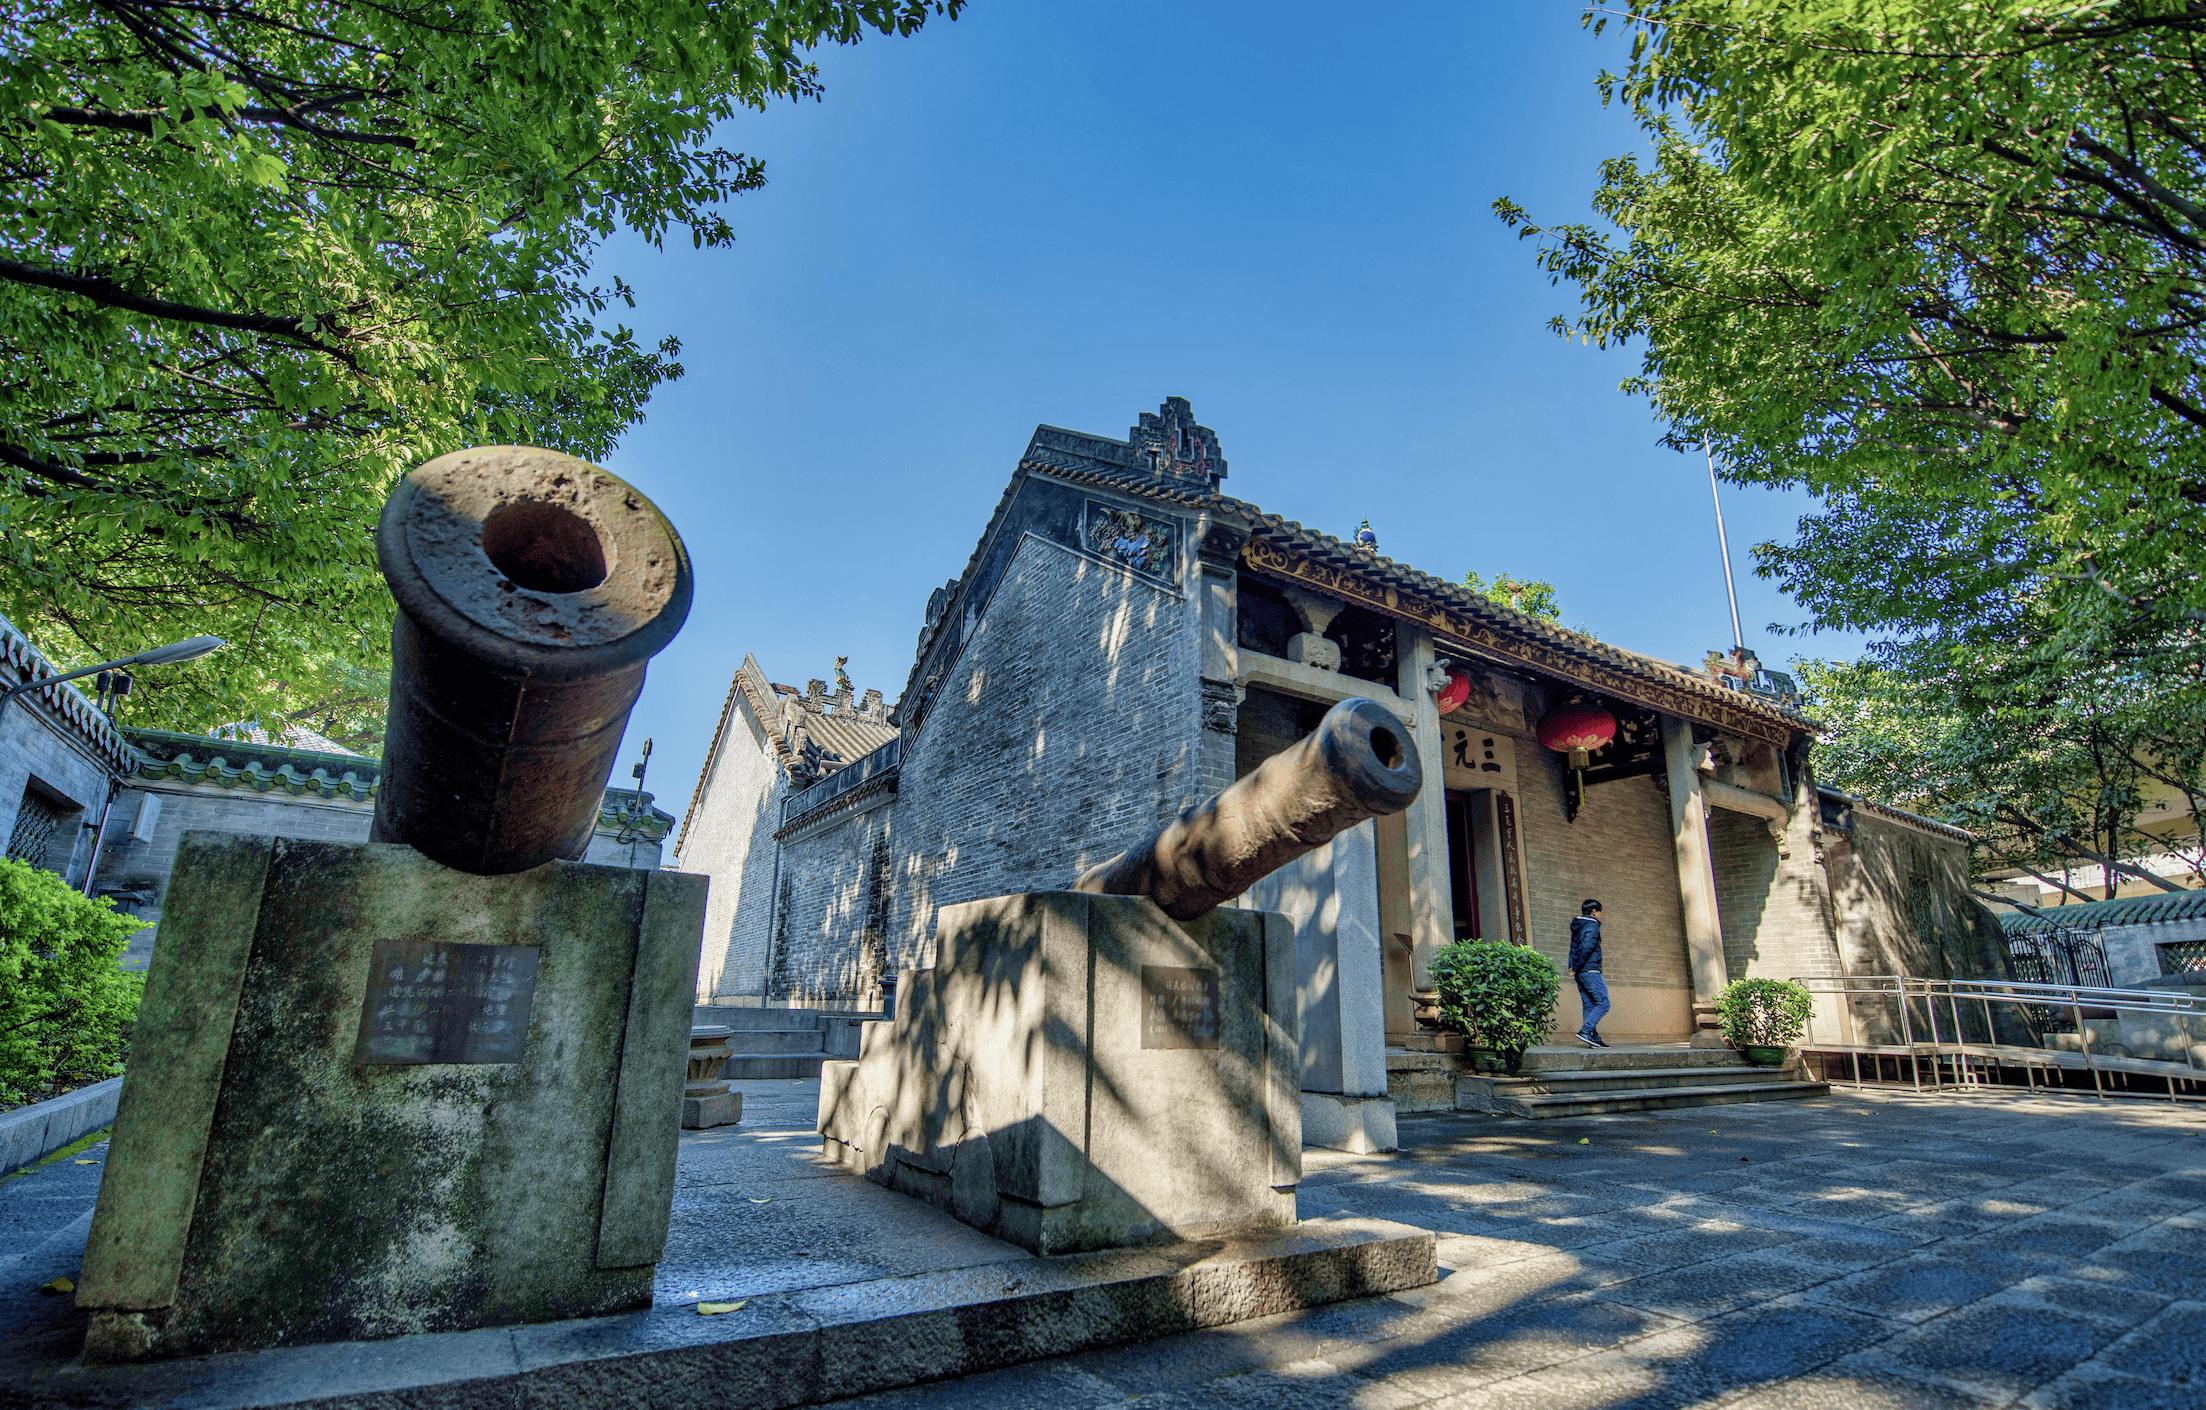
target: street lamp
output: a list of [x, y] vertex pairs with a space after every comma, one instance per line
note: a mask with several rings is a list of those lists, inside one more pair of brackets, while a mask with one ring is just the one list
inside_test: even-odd
[[206, 655], [226, 645], [226, 640], [215, 636], [201, 635], [66, 673], [25, 682], [0, 692], [0, 719], [4, 719], [7, 708], [18, 694], [119, 667], [161, 665], [184, 662]]
[[[0, 722], [4, 722], [5, 712], [17, 694], [120, 667], [161, 665], [185, 662], [208, 654], [227, 645], [224, 639], [209, 635], [200, 635], [66, 673], [25, 682], [0, 692]], [[107, 795], [94, 836], [92, 854], [87, 864], [81, 890], [89, 897], [98, 866], [108, 818], [121, 782], [110, 775]]]

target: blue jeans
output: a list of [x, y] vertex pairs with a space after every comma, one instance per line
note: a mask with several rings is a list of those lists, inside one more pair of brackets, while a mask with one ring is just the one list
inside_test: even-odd
[[1587, 1035], [1596, 1035], [1598, 1022], [1607, 1014], [1611, 1006], [1605, 982], [1599, 970], [1584, 970], [1575, 976], [1582, 1003], [1584, 1017], [1579, 1033]]

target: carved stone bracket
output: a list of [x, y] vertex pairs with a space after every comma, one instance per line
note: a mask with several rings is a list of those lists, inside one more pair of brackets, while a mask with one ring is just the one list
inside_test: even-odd
[[1245, 695], [1244, 689], [1232, 683], [1205, 678], [1201, 681], [1202, 715], [1203, 728], [1207, 731], [1230, 735], [1237, 734], [1238, 709]]

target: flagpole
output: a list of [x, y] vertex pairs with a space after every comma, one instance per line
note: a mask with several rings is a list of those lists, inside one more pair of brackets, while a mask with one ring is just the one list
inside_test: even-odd
[[1733, 624], [1735, 650], [1743, 650], [1743, 632], [1741, 628], [1735, 584], [1718, 489], [1718, 478], [1709, 439], [1704, 435], [1704, 450], [1707, 460], [1725, 578], [1731, 618]]

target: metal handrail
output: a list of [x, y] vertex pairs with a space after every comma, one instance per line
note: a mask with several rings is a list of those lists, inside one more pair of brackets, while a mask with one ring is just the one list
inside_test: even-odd
[[[1999, 980], [1935, 979], [1904, 975], [1795, 977], [1794, 981], [1813, 994], [1896, 999], [1902, 1042], [1909, 1051], [1916, 1088], [1922, 1088], [1921, 1063], [1914, 1055], [1928, 1047], [1934, 1059], [1953, 1054], [1958, 1078], [1965, 1085], [1976, 1080], [1967, 1068], [1967, 1057], [1976, 1052], [2027, 1054], [2053, 1051], [1998, 1042], [1990, 1005], [2000, 1003], [2041, 1009], [2066, 1008], [2075, 1027], [2081, 1056], [2098, 1096], [2106, 1096], [2100, 1061], [2094, 1059], [2085, 1008], [2206, 1018], [2206, 998], [2160, 991]], [[1964, 1001], [1983, 1004], [1985, 1033], [1991, 1042], [1969, 1043], [1960, 1007]], [[1931, 1028], [1928, 1043], [1917, 1042], [1912, 1009], [1917, 1000], [1924, 1004]], [[2182, 1063], [2148, 1058], [2155, 1068], [2199, 1070], [2188, 1044]], [[1857, 1086], [1860, 1052], [1877, 1045], [1810, 1043], [1817, 1048], [1853, 1051]], [[1949, 1044], [1939, 1033], [1939, 1002], [1942, 997], [1951, 1016], [1953, 1039]], [[2170, 1100], [2174, 1100], [2176, 1080], [2195, 1080], [2168, 1072]], [[1943, 1086], [1942, 1066], [1933, 1086]], [[2031, 1064], [2023, 1062], [2027, 1079]]]

